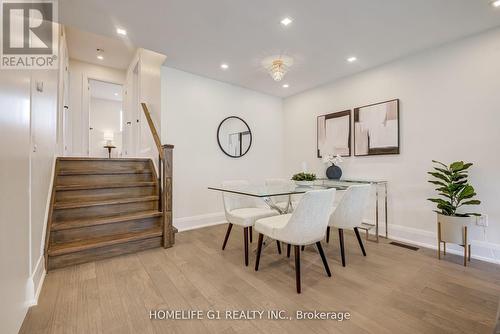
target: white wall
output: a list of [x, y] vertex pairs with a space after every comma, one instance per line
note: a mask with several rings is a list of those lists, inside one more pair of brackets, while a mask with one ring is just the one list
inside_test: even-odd
[[[221, 220], [223, 208], [220, 194], [206, 189], [209, 186], [218, 186], [223, 180], [238, 179], [246, 179], [252, 182], [261, 182], [268, 177], [283, 177], [283, 117], [281, 99], [166, 67], [162, 67], [162, 143], [175, 144], [174, 153], [173, 205], [174, 223], [180, 230]], [[253, 135], [252, 147], [245, 157], [236, 159], [226, 156], [218, 147], [216, 133], [219, 124], [225, 117], [235, 115], [244, 119], [249, 125]]]
[[112, 144], [117, 147], [112, 150], [112, 157], [120, 157], [122, 149], [122, 134], [120, 130], [120, 123], [121, 119], [120, 115], [122, 108], [122, 102], [113, 100], [91, 97], [90, 102], [90, 125], [93, 129], [91, 132], [93, 136], [90, 141], [90, 152], [92, 157], [108, 157], [108, 150], [103, 147], [107, 143], [104, 139], [104, 134], [107, 132], [112, 132], [113, 134]]
[[18, 71], [2, 70], [0, 76], [0, 182], [1, 186], [0, 197], [0, 266], [0, 332], [5, 333], [16, 333], [22, 322], [27, 310], [26, 297], [26, 286], [30, 271], [29, 226], [29, 162], [30, 140], [29, 130], [30, 122], [30, 71]]
[[71, 141], [71, 145], [68, 149], [69, 155], [80, 156], [88, 156], [88, 130], [89, 126], [88, 111], [86, 108], [88, 99], [88, 79], [92, 79], [119, 84], [125, 84], [125, 71], [83, 62], [70, 59], [69, 66], [70, 77], [69, 94], [69, 114], [71, 118], [71, 128], [68, 132], [72, 135]]
[[[47, 222], [48, 204], [50, 197], [54, 170], [55, 158], [57, 154], [57, 119], [58, 75], [57, 70], [51, 71], [33, 71], [31, 86], [31, 150], [30, 175], [31, 179], [30, 190], [30, 204], [31, 208], [30, 217], [30, 245], [31, 249], [30, 272], [32, 287], [33, 303], [36, 303], [37, 294], [45, 271], [43, 256], [45, 226]], [[37, 83], [43, 83], [43, 91], [37, 91]]]
[[482, 230], [477, 226], [471, 234], [475, 242], [472, 247], [473, 255], [490, 259], [494, 257], [491, 248], [497, 248], [495, 258], [500, 259], [500, 207], [497, 202], [500, 195], [500, 180], [498, 173], [500, 162], [499, 148], [500, 140], [500, 96], [499, 92], [500, 64], [500, 30], [494, 30], [483, 34], [403, 59], [381, 67], [287, 98], [284, 102], [285, 124], [285, 164], [288, 176], [299, 170], [302, 161], [307, 161], [312, 170], [323, 176], [326, 168], [316, 156], [316, 116], [396, 98], [400, 99], [401, 154], [392, 156], [351, 157], [346, 159], [342, 166], [345, 177], [374, 178], [389, 180], [389, 234], [400, 239], [408, 239], [435, 247], [436, 224], [433, 204], [425, 200], [434, 195], [433, 188], [427, 181], [432, 159], [448, 162], [462, 160], [474, 162], [470, 179], [483, 203], [477, 210], [489, 214], [490, 224], [487, 230], [489, 244], [483, 243]]

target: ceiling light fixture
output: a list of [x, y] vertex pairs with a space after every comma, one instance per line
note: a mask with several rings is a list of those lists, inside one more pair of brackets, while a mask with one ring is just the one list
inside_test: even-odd
[[125, 36], [127, 35], [127, 31], [124, 29], [120, 28], [116, 28], [116, 33], [120, 35]]
[[287, 17], [283, 18], [280, 22], [283, 26], [287, 26], [293, 22], [293, 20], [291, 18]]
[[285, 88], [289, 88], [289, 84], [283, 84], [282, 87]]
[[274, 80], [278, 82], [282, 80], [293, 64], [293, 59], [289, 57], [285, 56], [273, 56], [267, 58], [263, 60], [262, 64]]
[[226, 70], [229, 68], [229, 65], [225, 63], [223, 63], [220, 65], [221, 69]]
[[119, 94], [118, 93], [114, 93], [114, 96], [118, 96]]
[[491, 4], [492, 6], [496, 8], [500, 7], [500, 0], [495, 0], [497, 1], [493, 1]]
[[350, 63], [354, 63], [353, 62], [357, 61], [357, 57], [353, 56], [352, 56], [348, 58], [347, 57], [347, 61]]

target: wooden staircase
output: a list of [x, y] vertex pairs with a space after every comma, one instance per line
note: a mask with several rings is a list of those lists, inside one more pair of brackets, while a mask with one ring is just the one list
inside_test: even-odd
[[91, 158], [57, 158], [47, 231], [45, 252], [46, 268], [50, 270], [71, 265], [87, 262], [161, 246], [168, 247], [164, 239], [174, 237], [165, 235], [164, 216], [161, 208], [159, 182], [151, 159], [113, 159]]

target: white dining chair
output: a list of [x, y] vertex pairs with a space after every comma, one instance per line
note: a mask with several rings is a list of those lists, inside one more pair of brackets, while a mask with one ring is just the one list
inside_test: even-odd
[[359, 245], [364, 256], [366, 256], [366, 252], [358, 229], [361, 226], [363, 215], [367, 207], [371, 189], [371, 185], [355, 185], [349, 187], [345, 192], [342, 198], [334, 208], [329, 221], [327, 231], [327, 240], [329, 240], [330, 227], [338, 228], [339, 233], [340, 247], [342, 264], [344, 268], [346, 264], [345, 258], [344, 235], [343, 233], [344, 229], [353, 229], [356, 235]]
[[[229, 223], [221, 250], [225, 249], [233, 225], [238, 225], [244, 227], [244, 257], [245, 265], [248, 266], [248, 241], [252, 242], [252, 227], [257, 219], [274, 216], [280, 214], [275, 210], [263, 207], [258, 207], [256, 199], [248, 196], [223, 193], [223, 201], [226, 219]], [[222, 183], [223, 187], [245, 190], [243, 189], [249, 186], [248, 181], [242, 180], [237, 180], [233, 181], [225, 181]], [[278, 252], [281, 253], [280, 245], [278, 243]]]
[[301, 251], [300, 246], [305, 245], [316, 244], [328, 277], [332, 276], [324, 253], [321, 244], [321, 240], [325, 237], [325, 233], [331, 212], [332, 205], [335, 195], [335, 189], [328, 189], [326, 190], [313, 190], [305, 193], [294, 212], [290, 214], [286, 214], [257, 220], [254, 227], [257, 232], [259, 232], [257, 253], [256, 257], [255, 270], [258, 271], [261, 252], [262, 248], [263, 238], [265, 236], [294, 246], [295, 259], [296, 287], [297, 293], [301, 293], [300, 254]]
[[[283, 211], [288, 210], [287, 214], [288, 213], [292, 212], [297, 205], [299, 201], [298, 199], [294, 199], [294, 195], [284, 195], [282, 196], [275, 196], [271, 198], [274, 204]], [[266, 186], [279, 188], [280, 187], [286, 188], [288, 186], [292, 187], [294, 185], [293, 181], [285, 179], [277, 178], [267, 179], [265, 181]], [[289, 204], [290, 201], [290, 206]]]

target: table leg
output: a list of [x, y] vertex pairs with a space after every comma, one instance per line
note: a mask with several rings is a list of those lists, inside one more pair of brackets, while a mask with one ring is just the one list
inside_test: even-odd
[[387, 196], [388, 194], [387, 187], [387, 183], [384, 183], [385, 189], [385, 199], [384, 197], [385, 203], [385, 238], [388, 238], [388, 212], [387, 208], [388, 206], [387, 202], [388, 202]]
[[378, 185], [375, 185], [376, 189], [376, 202], [375, 200], [376, 208], [376, 215], [375, 219], [376, 227], [375, 226], [376, 234], [376, 242], [379, 242], [379, 196]]

